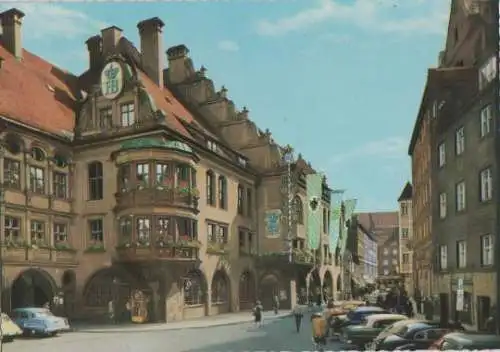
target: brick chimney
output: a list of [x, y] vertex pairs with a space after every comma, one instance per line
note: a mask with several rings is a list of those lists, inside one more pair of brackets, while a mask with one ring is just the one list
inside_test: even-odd
[[97, 35], [89, 38], [86, 42], [89, 58], [89, 67], [91, 70], [95, 70], [99, 69], [102, 63], [102, 40], [101, 36]]
[[171, 83], [175, 84], [183, 82], [188, 78], [188, 73], [186, 67], [186, 62], [189, 58], [189, 49], [185, 45], [181, 44], [176, 46], [170, 47], [166, 52], [168, 60], [168, 78]]
[[18, 59], [21, 60], [22, 58], [22, 53], [23, 49], [22, 44], [22, 19], [25, 15], [23, 12], [15, 8], [13, 8], [4, 12], [0, 13], [0, 19], [2, 27], [2, 40], [4, 47]]
[[101, 30], [102, 42], [102, 52], [104, 56], [114, 53], [115, 50], [122, 35], [123, 30], [115, 26], [112, 26]]
[[165, 24], [160, 18], [156, 17], [139, 22], [137, 26], [139, 30], [142, 58], [142, 62], [144, 69], [148, 75], [159, 87], [163, 88], [164, 85], [163, 78], [164, 60], [163, 55], [162, 29]]

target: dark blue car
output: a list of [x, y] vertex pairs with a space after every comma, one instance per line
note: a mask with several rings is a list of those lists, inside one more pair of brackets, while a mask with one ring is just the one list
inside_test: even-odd
[[332, 327], [334, 332], [339, 332], [345, 327], [351, 325], [357, 325], [362, 323], [365, 317], [375, 314], [383, 314], [385, 313], [390, 314], [389, 312], [379, 307], [373, 306], [361, 306], [347, 313], [347, 315], [337, 317], [334, 322]]

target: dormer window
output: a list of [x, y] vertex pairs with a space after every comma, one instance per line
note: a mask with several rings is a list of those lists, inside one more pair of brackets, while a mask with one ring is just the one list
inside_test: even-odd
[[121, 123], [123, 127], [125, 127], [132, 126], [135, 122], [135, 108], [134, 103], [125, 103], [120, 106], [121, 118]]
[[34, 147], [31, 151], [31, 158], [37, 161], [43, 161], [45, 158], [45, 154], [40, 148]]
[[214, 141], [210, 140], [208, 140], [207, 143], [207, 148], [212, 151], [215, 152], [219, 151], [218, 150], [218, 147], [216, 143]]

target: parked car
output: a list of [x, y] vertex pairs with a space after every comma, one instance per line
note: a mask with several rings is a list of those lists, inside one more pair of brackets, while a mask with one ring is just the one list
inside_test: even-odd
[[383, 337], [378, 336], [369, 347], [369, 349], [377, 351], [382, 350], [388, 351], [401, 350], [426, 350], [436, 341], [444, 335], [452, 330], [453, 330], [449, 325], [443, 326], [438, 322], [426, 321], [411, 321], [407, 324], [402, 324], [396, 329], [392, 330], [389, 334], [385, 333]]
[[53, 336], [60, 332], [70, 330], [70, 326], [67, 319], [60, 317], [54, 316], [51, 311], [45, 308], [39, 308], [30, 307], [26, 308], [13, 309], [13, 319], [17, 325], [21, 328], [24, 334], [29, 335]]
[[341, 316], [338, 316], [334, 319], [331, 327], [333, 331], [338, 333], [342, 331], [343, 328], [352, 325], [357, 325], [362, 323], [364, 318], [370, 315], [379, 314], [390, 313], [379, 307], [371, 306], [361, 306], [350, 311], [345, 315]]
[[17, 336], [22, 335], [23, 331], [19, 328], [19, 326], [14, 323], [7, 314], [3, 313], [1, 313], [1, 338], [2, 342], [10, 342], [14, 340]]
[[352, 325], [344, 328], [341, 337], [341, 341], [356, 348], [361, 350], [366, 348], [379, 334], [382, 330], [398, 321], [407, 320], [408, 316], [397, 314], [374, 314], [364, 318], [363, 324], [357, 325]]
[[477, 350], [498, 349], [500, 346], [500, 336], [489, 334], [483, 334], [467, 332], [453, 332], [445, 335], [430, 347], [429, 350], [439, 351], [450, 350], [470, 350], [468, 351]]

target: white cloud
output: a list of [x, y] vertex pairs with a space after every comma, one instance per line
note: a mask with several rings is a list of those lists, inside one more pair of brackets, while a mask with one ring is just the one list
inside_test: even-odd
[[274, 20], [264, 19], [257, 23], [257, 33], [264, 36], [279, 36], [293, 32], [305, 30], [313, 26], [328, 22], [346, 22], [365, 29], [389, 32], [407, 32], [438, 33], [442, 34], [445, 29], [449, 8], [449, 0], [413, 0], [401, 2], [394, 0], [355, 0], [351, 5], [339, 0], [317, 0], [314, 5], [290, 16]]
[[390, 159], [405, 157], [408, 145], [408, 141], [404, 138], [400, 137], [391, 137], [381, 140], [368, 142], [356, 148], [339, 154], [335, 154], [330, 160], [331, 164], [336, 164], [355, 159], [371, 157]]
[[218, 47], [220, 50], [227, 51], [235, 52], [239, 50], [239, 46], [236, 42], [229, 40], [223, 40], [218, 43]]
[[[25, 13], [26, 17], [23, 23], [23, 32], [33, 38], [42, 38], [48, 36], [53, 37], [62, 37], [66, 39], [73, 38], [79, 35], [90, 34], [108, 26], [103, 22], [98, 21], [81, 12], [69, 9], [59, 5], [54, 4], [30, 3], [16, 3], [16, 8]], [[7, 4], [2, 4], [0, 8], [3, 11], [12, 7]]]

